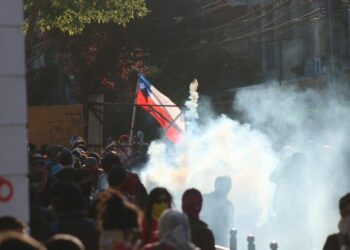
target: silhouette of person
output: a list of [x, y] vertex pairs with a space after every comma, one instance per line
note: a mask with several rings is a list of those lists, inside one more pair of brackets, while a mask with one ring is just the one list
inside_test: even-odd
[[230, 176], [218, 176], [215, 181], [215, 189], [213, 192], [203, 195], [203, 205], [202, 216], [203, 220], [207, 222], [214, 234], [215, 242], [216, 244], [224, 246], [229, 246], [229, 230], [233, 227], [234, 221], [234, 208], [233, 204], [227, 197], [231, 189], [232, 183]]

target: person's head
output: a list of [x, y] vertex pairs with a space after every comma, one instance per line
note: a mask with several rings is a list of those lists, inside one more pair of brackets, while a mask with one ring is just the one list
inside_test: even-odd
[[220, 176], [216, 178], [215, 183], [215, 191], [224, 195], [227, 195], [231, 189], [232, 183], [231, 178], [228, 176]]
[[160, 242], [167, 243], [177, 249], [190, 249], [189, 244], [191, 243], [190, 238], [190, 229], [187, 217], [186, 215], [178, 211], [171, 209], [167, 209], [161, 216], [159, 220], [159, 234]]
[[69, 183], [56, 183], [52, 188], [52, 204], [56, 210], [60, 213], [63, 213], [73, 211], [79, 211], [84, 210], [84, 200], [83, 195], [80, 189], [77, 185]]
[[184, 213], [186, 213], [189, 218], [198, 219], [199, 219], [199, 215], [202, 208], [203, 199], [201, 194], [200, 191], [194, 188], [192, 188], [187, 190], [183, 193], [182, 200], [182, 209]]
[[97, 205], [98, 217], [101, 222], [102, 228], [104, 230], [112, 231], [113, 230], [120, 230], [133, 229], [138, 230], [139, 226], [138, 222], [139, 212], [137, 208], [132, 204], [126, 201], [118, 191], [110, 191], [101, 193], [99, 197], [99, 202]]
[[112, 166], [122, 166], [122, 165], [121, 161], [119, 157], [115, 152], [111, 151], [111, 152], [106, 153], [103, 158], [101, 162], [102, 167], [104, 171], [108, 174], [108, 173]]
[[86, 197], [90, 197], [94, 189], [95, 185], [96, 185], [94, 176], [92, 174], [88, 169], [84, 168], [80, 168], [75, 171], [73, 175], [73, 183], [77, 185], [81, 190], [84, 196]]
[[128, 144], [129, 142], [129, 136], [127, 135], [121, 135], [119, 138], [118, 142], [120, 143], [118, 144], [125, 145], [123, 144]]
[[90, 168], [88, 169], [93, 168], [98, 168], [99, 166], [97, 159], [94, 157], [87, 157], [83, 162], [83, 167]]
[[17, 232], [13, 232], [8, 231], [10, 232], [5, 232], [0, 234], [0, 250], [46, 250], [46, 248], [40, 243], [34, 239], [27, 235], [22, 234]]
[[340, 233], [350, 235], [350, 193], [348, 193], [343, 196], [343, 197], [340, 198], [339, 203], [339, 207], [341, 218], [339, 223], [338, 226]]
[[70, 141], [71, 145], [73, 149], [76, 148], [81, 148], [85, 150], [86, 148], [86, 142], [82, 137], [78, 136], [73, 136]]
[[58, 155], [58, 162], [64, 167], [69, 167], [73, 168], [73, 163], [74, 163], [73, 159], [73, 155], [72, 155], [71, 151], [64, 149], [66, 150], [62, 150]]
[[14, 231], [20, 233], [24, 233], [26, 228], [26, 225], [18, 219], [12, 216], [3, 216], [1, 217], [0, 218], [0, 233], [7, 231]]
[[58, 155], [60, 151], [60, 147], [56, 145], [52, 144], [48, 145], [47, 145], [45, 149], [45, 153], [48, 158], [52, 160], [57, 160]]
[[127, 175], [127, 172], [124, 167], [116, 165], [112, 165], [112, 166], [108, 172], [107, 174], [107, 178], [109, 186], [117, 189], [121, 187], [126, 179]]
[[47, 245], [46, 243], [47, 250], [85, 250], [85, 248], [83, 244], [79, 239], [74, 236], [66, 234], [57, 234], [48, 240]]
[[98, 163], [99, 166], [101, 159], [101, 158], [99, 154], [95, 152], [89, 152], [88, 155], [88, 157], [92, 157], [96, 159]]
[[73, 156], [74, 166], [76, 168], [80, 168], [82, 165], [82, 163], [85, 158], [85, 154], [84, 150], [83, 150], [80, 148], [76, 148], [71, 151]]
[[169, 193], [167, 189], [161, 187], [157, 187], [152, 190], [149, 194], [147, 202], [145, 211], [146, 217], [152, 217], [158, 220], [163, 211], [171, 207], [173, 199], [172, 200], [172, 195]]
[[339, 208], [341, 217], [344, 218], [350, 216], [350, 193], [345, 194], [341, 199], [340, 197], [339, 204]]

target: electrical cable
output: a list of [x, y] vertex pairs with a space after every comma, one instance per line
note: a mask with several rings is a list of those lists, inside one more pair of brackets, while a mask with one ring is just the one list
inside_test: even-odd
[[298, 17], [294, 19], [275, 26], [266, 28], [267, 29], [262, 30], [254, 31], [247, 34], [231, 40], [225, 41], [204, 46], [200, 46], [184, 50], [180, 50], [174, 51], [168, 54], [173, 54], [178, 53], [187, 52], [200, 49], [203, 49], [215, 47], [221, 45], [229, 44], [259, 35], [269, 32], [278, 30], [284, 28], [284, 26], [288, 25], [292, 25], [308, 20], [313, 17], [311, 16], [310, 18], [306, 19], [309, 15], [313, 14], [318, 11], [322, 10], [322, 8], [318, 8], [308, 13]]

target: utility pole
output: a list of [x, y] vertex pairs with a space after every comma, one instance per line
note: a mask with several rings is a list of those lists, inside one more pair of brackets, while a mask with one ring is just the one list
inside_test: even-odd
[[279, 84], [282, 85], [283, 71], [283, 43], [282, 43], [283, 41], [281, 37], [279, 40]]
[[330, 83], [334, 83], [335, 67], [334, 48], [334, 8], [333, 1], [335, 0], [328, 0], [328, 14], [329, 42], [329, 56], [330, 60], [329, 63], [329, 67], [328, 74]]

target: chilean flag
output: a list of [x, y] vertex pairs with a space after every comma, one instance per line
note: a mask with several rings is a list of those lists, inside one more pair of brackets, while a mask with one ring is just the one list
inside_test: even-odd
[[138, 80], [138, 90], [136, 100], [136, 104], [140, 106], [154, 117], [163, 129], [170, 140], [175, 143], [179, 141], [182, 132], [185, 131], [185, 125], [184, 118], [181, 111], [168, 97], [159, 92], [141, 73]]

